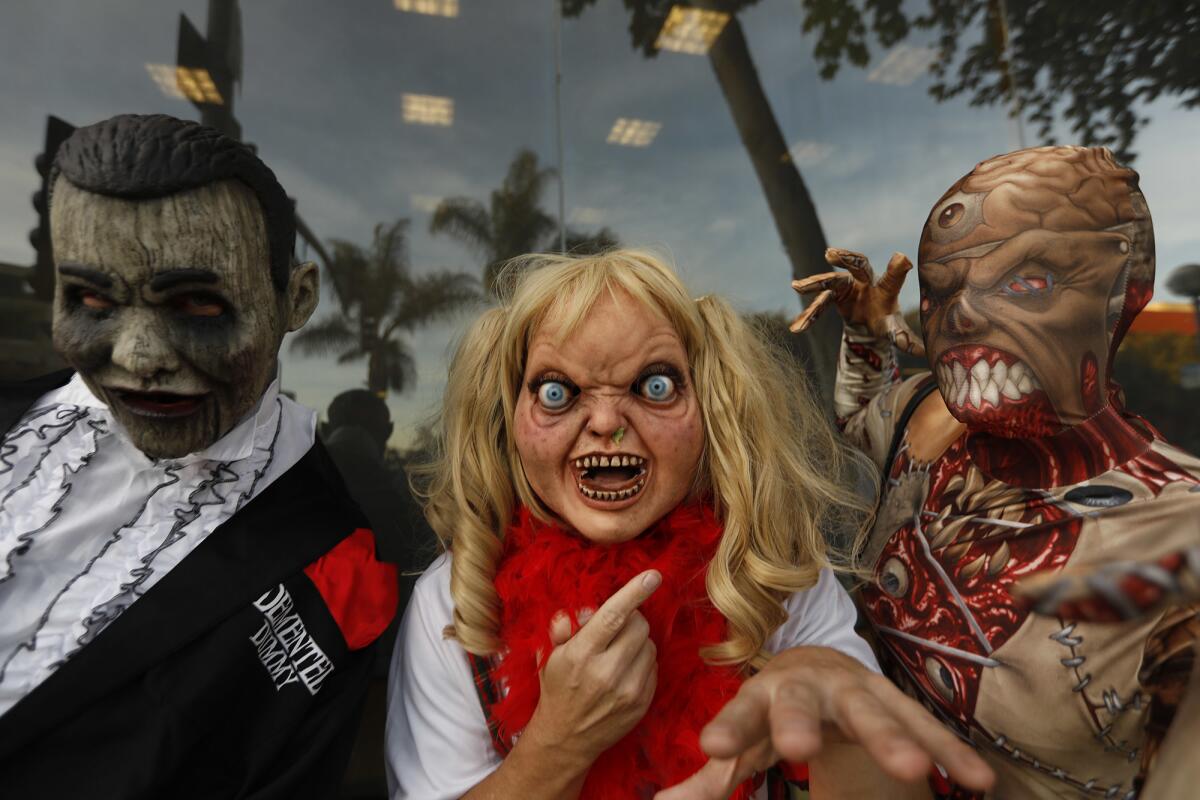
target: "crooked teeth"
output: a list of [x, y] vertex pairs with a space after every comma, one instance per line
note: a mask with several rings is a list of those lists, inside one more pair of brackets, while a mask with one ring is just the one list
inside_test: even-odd
[[592, 456], [577, 458], [573, 463], [576, 468], [583, 469], [597, 467], [640, 466], [645, 463], [645, 459], [639, 456], [614, 455], [610, 456]]
[[968, 370], [961, 362], [955, 361], [951, 364], [939, 364], [936, 376], [955, 406], [982, 409], [985, 402], [995, 406], [999, 405], [1001, 396], [1009, 400], [1016, 400], [1041, 388], [1031, 369], [1022, 362], [1016, 362], [1010, 366], [1001, 360], [991, 366], [985, 358], [979, 358]]
[[644, 487], [644, 481], [638, 481], [635, 485], [626, 489], [615, 491], [593, 490], [579, 483], [577, 488], [588, 498], [606, 501], [616, 501], [626, 499], [638, 493]]

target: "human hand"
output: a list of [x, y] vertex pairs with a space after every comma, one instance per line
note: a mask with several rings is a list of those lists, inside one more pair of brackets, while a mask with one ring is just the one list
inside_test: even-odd
[[989, 789], [995, 776], [980, 757], [919, 705], [891, 683], [840, 652], [825, 647], [799, 647], [777, 654], [760, 672], [746, 681], [736, 695], [701, 733], [701, 746], [711, 760], [687, 780], [657, 794], [654, 800], [724, 800], [741, 781], [781, 760], [810, 763], [814, 768], [831, 745], [858, 744], [888, 777], [908, 784], [926, 777], [935, 761], [947, 769], [952, 778], [970, 789]]
[[587, 767], [605, 750], [618, 741], [642, 719], [653, 698], [657, 683], [656, 647], [649, 637], [649, 624], [637, 609], [661, 583], [661, 574], [651, 569], [633, 578], [613, 595], [572, 634], [568, 615], [560, 612], [551, 623], [551, 639], [555, 646], [542, 671], [540, 696], [537, 707], [522, 737], [532, 736], [544, 744], [572, 752]]
[[792, 282], [792, 287], [800, 296], [816, 294], [805, 310], [793, 320], [789, 329], [795, 334], [807, 329], [830, 304], [834, 304], [845, 322], [866, 327], [874, 336], [888, 336], [899, 349], [922, 357], [925, 353], [921, 339], [909, 328], [899, 310], [898, 296], [906, 275], [912, 268], [912, 262], [901, 253], [894, 253], [883, 276], [876, 283], [872, 266], [865, 255], [838, 248], [828, 248], [825, 253], [826, 260], [831, 266], [844, 268], [848, 272], [827, 272]]

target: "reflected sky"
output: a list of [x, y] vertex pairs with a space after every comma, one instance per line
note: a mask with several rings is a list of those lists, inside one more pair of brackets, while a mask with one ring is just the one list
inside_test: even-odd
[[[410, 217], [413, 268], [481, 271], [480, 257], [455, 241], [427, 233], [431, 210], [440, 197], [464, 195], [485, 201], [519, 149], [529, 148], [547, 165], [555, 158], [551, 0], [459, 0], [457, 18], [398, 12], [392, 0], [258, 0], [243, 3], [244, 81], [235, 106], [246, 139], [256, 144], [318, 236], [368, 243], [375, 223]], [[757, 180], [707, 57], [667, 51], [650, 60], [630, 48], [627, 13], [617, 0], [604, 0], [563, 25], [563, 125], [567, 218], [578, 229], [611, 228], [624, 243], [657, 247], [671, 254], [695, 294], [719, 292], [744, 310], [796, 310], [788, 264]], [[938, 104], [928, 95], [919, 34], [894, 53], [876, 52], [868, 69], [844, 68], [833, 82], [820, 80], [796, 2], [764, 0], [740, 16], [764, 89], [818, 209], [828, 243], [867, 252], [881, 267], [894, 249], [914, 254], [925, 215], [943, 190], [980, 160], [1019, 146], [1015, 125], [1000, 108], [972, 109], [962, 100]], [[183, 11], [204, 31], [207, 3], [154, 0], [6, 0], [0, 20], [0, 49], [6, 66], [0, 101], [0, 261], [29, 264], [34, 257], [26, 236], [36, 219], [28, 198], [38, 184], [31, 160], [41, 146], [47, 113], [81, 125], [121, 112], [161, 112], [197, 119], [193, 105], [162, 95], [144, 65], [174, 62], [177, 16]], [[1134, 144], [1143, 189], [1154, 213], [1159, 267], [1157, 298], [1168, 299], [1162, 280], [1178, 263], [1200, 260], [1196, 186], [1200, 186], [1200, 113], [1180, 111], [1169, 99], [1144, 110], [1151, 120]], [[400, 442], [439, 399], [447, 348], [465, 318], [419, 331], [410, 341], [418, 358], [418, 387], [390, 400]], [[285, 355], [285, 383], [302, 401], [323, 411], [334, 394], [365, 381], [365, 364], [343, 366]], [[453, 98], [453, 125], [404, 124], [404, 94]], [[618, 117], [660, 124], [649, 147], [621, 147], [606, 141]], [[916, 304], [914, 280], [902, 296], [906, 307]], [[556, 214], [557, 196], [550, 191], [543, 207]], [[318, 316], [336, 311], [332, 303], [323, 303]]]

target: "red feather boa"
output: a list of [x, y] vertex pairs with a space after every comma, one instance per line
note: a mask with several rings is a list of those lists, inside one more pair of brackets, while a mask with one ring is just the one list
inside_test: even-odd
[[[700, 648], [725, 639], [727, 622], [706, 596], [705, 574], [724, 529], [711, 510], [699, 503], [679, 506], [649, 531], [630, 541], [612, 545], [598, 545], [537, 520], [523, 507], [509, 530], [495, 582], [502, 605], [500, 635], [504, 654], [492, 676], [507, 691], [491, 710], [501, 741], [512, 742], [531, 718], [540, 695], [538, 653], [550, 653], [549, 627], [552, 616], [561, 609], [573, 614], [586, 607], [599, 608], [606, 599], [637, 574], [652, 567], [664, 575], [661, 587], [640, 607], [658, 651], [657, 691], [643, 720], [595, 761], [586, 779], [581, 798], [640, 798], [684, 780], [708, 760], [699, 747], [699, 732], [739, 689], [742, 679], [735, 669], [707, 665], [699, 655]], [[747, 781], [733, 797], [749, 798], [753, 786]]]

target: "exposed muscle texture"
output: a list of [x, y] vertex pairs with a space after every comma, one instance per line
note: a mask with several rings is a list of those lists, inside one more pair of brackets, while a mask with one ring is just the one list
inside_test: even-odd
[[[1065, 795], [1133, 799], [1146, 778], [1189, 675], [1199, 626], [1189, 588], [1200, 553], [1200, 460], [1165, 443], [1152, 426], [1123, 409], [1110, 367], [1122, 336], [1151, 295], [1154, 259], [1151, 220], [1136, 177], [1102, 149], [1037, 148], [991, 159], [954, 184], [934, 207], [923, 231], [918, 266], [924, 339], [931, 373], [898, 382], [889, 340], [858, 325], [846, 329], [838, 378], [838, 411], [846, 435], [887, 471], [877, 517], [862, 556], [873, 578], [859, 593], [863, 611], [891, 675], [960, 734], [973, 740], [999, 776], [993, 797], [1051, 798]], [[1048, 584], [1062, 594], [1035, 606], [1024, 587]], [[1111, 591], [1097, 598], [1077, 576], [1110, 577]], [[909, 409], [920, 384], [933, 379], [939, 390]], [[893, 440], [898, 454], [886, 464]], [[1137, 563], [1137, 571], [1110, 566]]]

